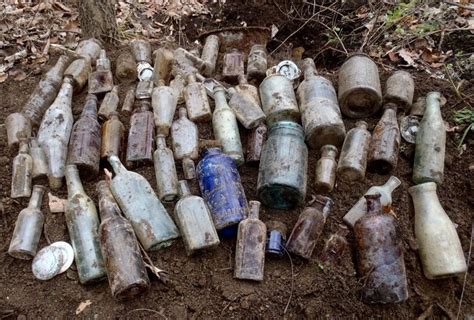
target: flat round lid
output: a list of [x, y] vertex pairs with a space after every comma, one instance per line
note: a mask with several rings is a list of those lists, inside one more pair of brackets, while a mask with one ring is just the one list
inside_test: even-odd
[[33, 260], [32, 265], [32, 271], [35, 277], [40, 280], [48, 280], [59, 274], [62, 267], [64, 263], [65, 258], [64, 254], [64, 250], [60, 248], [51, 246], [47, 246], [40, 250], [37, 254]]
[[59, 274], [64, 272], [68, 270], [72, 264], [74, 260], [74, 252], [72, 247], [69, 243], [62, 241], [57, 241], [59, 242], [52, 243], [51, 246], [56, 247], [62, 250], [63, 250], [63, 254], [64, 258], [63, 264], [60, 270]]

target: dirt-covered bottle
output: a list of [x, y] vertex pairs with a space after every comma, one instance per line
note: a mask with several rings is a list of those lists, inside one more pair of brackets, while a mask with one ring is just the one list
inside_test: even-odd
[[135, 167], [143, 165], [151, 165], [153, 162], [154, 126], [153, 112], [150, 109], [150, 101], [146, 100], [140, 100], [140, 107], [135, 110], [130, 119], [130, 127], [128, 137], [126, 156], [126, 161], [127, 167]]
[[123, 150], [125, 129], [123, 124], [120, 120], [117, 112], [110, 113], [110, 118], [102, 126], [102, 132], [101, 151], [100, 155], [102, 160], [107, 160], [107, 156], [114, 155], [120, 158], [123, 156]]
[[207, 37], [201, 53], [201, 59], [206, 63], [202, 72], [204, 76], [210, 77], [214, 74], [216, 67], [217, 60], [219, 51], [219, 37], [216, 35], [209, 35]]
[[255, 128], [251, 131], [248, 137], [247, 141], [246, 160], [246, 164], [249, 165], [258, 166], [260, 162], [261, 153], [263, 148], [263, 146], [266, 140], [267, 132], [267, 126], [262, 122]]
[[9, 248], [8, 253], [15, 258], [28, 260], [33, 258], [36, 254], [39, 241], [43, 228], [44, 220], [44, 216], [41, 210], [41, 205], [45, 189], [46, 188], [40, 185], [35, 185], [33, 188], [32, 194], [27, 208], [23, 209], [18, 215]]
[[333, 190], [335, 182], [336, 176], [336, 171], [337, 165], [336, 158], [338, 151], [336, 147], [332, 145], [324, 145], [321, 149], [321, 157], [317, 162], [315, 171], [316, 175], [315, 182], [315, 187], [319, 192], [324, 193], [329, 193]]
[[248, 56], [247, 67], [247, 78], [250, 80], [255, 80], [258, 82], [262, 81], [265, 77], [267, 68], [267, 51], [264, 45], [255, 44], [251, 48]]
[[187, 75], [187, 86], [184, 88], [183, 95], [188, 113], [189, 119], [196, 122], [202, 122], [206, 121], [211, 120], [212, 114], [207, 95], [206, 90], [203, 84], [196, 81], [195, 75]]
[[30, 150], [30, 154], [32, 158], [33, 162], [32, 177], [33, 181], [41, 181], [47, 179], [48, 169], [48, 164], [44, 150], [40, 146], [36, 138], [31, 138], [29, 142]]
[[230, 52], [226, 53], [223, 58], [223, 62], [222, 75], [225, 80], [229, 82], [237, 82], [239, 76], [244, 75], [245, 70], [244, 69], [244, 58], [242, 53], [237, 49], [233, 48]]
[[170, 128], [171, 127], [176, 110], [177, 104], [177, 98], [172, 88], [168, 86], [165, 86], [164, 81], [160, 80], [157, 87], [153, 89], [152, 100], [152, 105], [154, 117], [155, 126], [158, 134], [163, 134], [166, 136], [168, 136]]
[[65, 170], [68, 193], [68, 199], [66, 207], [65, 216], [66, 222], [75, 256], [75, 260], [79, 278], [79, 280], [83, 285], [101, 280], [106, 277], [103, 258], [100, 250], [98, 230], [100, 222], [94, 202], [87, 195], [84, 191], [79, 175], [78, 168], [74, 165], [68, 165]]
[[367, 154], [369, 147], [371, 135], [367, 128], [367, 123], [364, 121], [358, 121], [355, 128], [352, 128], [347, 134], [341, 149], [337, 170], [337, 174], [341, 179], [349, 181], [363, 180], [365, 176], [367, 164]]
[[110, 61], [107, 57], [105, 50], [101, 50], [100, 55], [96, 62], [96, 71], [91, 73], [89, 77], [88, 88], [88, 94], [102, 94], [111, 91], [113, 87], [113, 77], [110, 66]]
[[241, 75], [239, 78], [239, 85], [235, 86], [232, 91], [232, 95], [229, 101], [229, 106], [234, 112], [239, 121], [246, 129], [250, 129], [254, 128], [264, 121], [266, 117], [265, 114], [261, 108], [257, 87], [247, 83], [245, 76]]
[[179, 110], [179, 118], [172, 123], [171, 130], [172, 147], [173, 149], [175, 160], [182, 160], [185, 179], [194, 179], [196, 176], [194, 161], [198, 158], [199, 154], [198, 145], [198, 129], [195, 123], [188, 119], [186, 108], [181, 107]]
[[12, 113], [6, 117], [5, 121], [5, 125], [7, 134], [7, 140], [8, 146], [14, 154], [18, 149], [19, 145], [21, 139], [27, 139], [31, 137], [32, 127], [30, 119], [26, 115], [22, 113]]
[[134, 231], [130, 222], [121, 215], [121, 211], [110, 190], [109, 182], [103, 180], [98, 182], [96, 188], [99, 200], [99, 208], [101, 219], [99, 230], [100, 246], [104, 261], [110, 288], [113, 296], [117, 299], [122, 300], [129, 299], [145, 292], [150, 288], [150, 283], [147, 272]]
[[172, 66], [173, 62], [173, 52], [166, 48], [161, 47], [153, 52], [154, 58], [154, 85], [159, 87], [159, 81], [162, 80], [166, 85], [170, 82]]
[[153, 155], [154, 161], [154, 165], [158, 196], [161, 201], [174, 201], [178, 196], [178, 178], [174, 159], [172, 150], [166, 146], [165, 136], [159, 133], [156, 138], [156, 149]]
[[402, 70], [398, 70], [389, 77], [386, 82], [386, 87], [384, 99], [384, 103], [393, 103], [399, 108], [403, 110], [407, 110], [411, 108], [413, 101], [414, 92], [415, 86], [414, 81], [410, 73]]
[[29, 153], [28, 143], [26, 139], [22, 139], [20, 142], [20, 146], [18, 155], [13, 159], [12, 172], [11, 191], [10, 198], [23, 198], [30, 197], [31, 194], [32, 180], [33, 160]]
[[105, 121], [110, 118], [110, 114], [113, 112], [117, 111], [117, 109], [119, 102], [118, 90], [118, 86], [114, 86], [111, 90], [111, 91], [106, 94], [102, 102], [98, 111], [98, 116], [101, 121]]

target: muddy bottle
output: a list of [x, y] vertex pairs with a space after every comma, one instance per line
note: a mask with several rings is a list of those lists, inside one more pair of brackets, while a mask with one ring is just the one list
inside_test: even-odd
[[286, 244], [286, 248], [290, 252], [306, 259], [310, 259], [319, 238], [323, 230], [327, 218], [333, 205], [333, 201], [328, 197], [317, 195], [314, 203], [310, 207], [306, 207], [300, 215], [290, 235]]
[[367, 153], [369, 148], [371, 136], [370, 132], [367, 129], [367, 123], [364, 121], [358, 121], [355, 128], [351, 129], [347, 134], [341, 150], [337, 170], [337, 175], [343, 180], [350, 181], [363, 180], [365, 176], [367, 164]]
[[237, 82], [238, 77], [245, 74], [244, 65], [244, 59], [243, 54], [236, 49], [232, 49], [231, 51], [225, 54], [223, 60], [223, 64], [222, 75], [224, 79], [229, 82]]
[[23, 105], [22, 111], [31, 121], [35, 127], [39, 126], [44, 113], [54, 100], [61, 86], [64, 72], [70, 61], [70, 59], [64, 55], [59, 57], [56, 63], [52, 68], [48, 70], [40, 81], [24, 106]]
[[205, 66], [203, 72], [204, 76], [210, 77], [214, 74], [219, 51], [219, 37], [216, 35], [209, 35], [206, 39], [205, 43], [203, 47], [201, 55], [201, 59], [205, 62]]
[[8, 251], [10, 255], [18, 259], [30, 260], [36, 255], [38, 243], [43, 229], [44, 220], [44, 216], [41, 210], [41, 206], [44, 193], [45, 187], [39, 185], [35, 185], [27, 208], [23, 209], [19, 214], [17, 219]]
[[[372, 186], [364, 195], [372, 195], [378, 193], [381, 195], [380, 200], [382, 207], [386, 212], [390, 212], [392, 203], [392, 194], [395, 189], [402, 183], [396, 176], [391, 176], [384, 185], [380, 186]], [[352, 228], [360, 218], [366, 214], [367, 210], [366, 211], [367, 206], [365, 197], [362, 196], [358, 201], [348, 212], [343, 218], [344, 222]]]
[[119, 80], [119, 82], [128, 82], [135, 81], [137, 78], [136, 62], [131, 52], [129, 51], [125, 51], [118, 56], [116, 60], [115, 75]]
[[214, 88], [215, 109], [212, 117], [213, 130], [215, 138], [221, 143], [223, 152], [235, 160], [238, 165], [243, 165], [244, 159], [238, 126], [235, 114], [230, 108], [227, 103], [223, 88], [218, 86]]
[[285, 253], [287, 228], [285, 224], [279, 221], [272, 220], [266, 223], [267, 231], [267, 241], [265, 251], [267, 256], [278, 258], [283, 257]]
[[378, 69], [376, 64], [366, 54], [360, 53], [356, 53], [348, 58], [340, 68], [338, 73], [338, 97], [342, 113], [347, 116], [353, 118], [364, 118], [376, 113], [382, 105], [382, 95]]
[[171, 50], [164, 48], [159, 48], [153, 52], [154, 57], [154, 85], [159, 87], [159, 81], [162, 80], [165, 84], [169, 83], [171, 76], [171, 72], [173, 60], [173, 53]]
[[186, 107], [188, 111], [188, 115], [191, 120], [196, 122], [205, 121], [211, 120], [212, 114], [204, 84], [196, 82], [196, 79], [194, 75], [188, 75], [187, 80], [188, 83], [183, 92], [183, 96], [186, 103]]
[[174, 93], [177, 98], [177, 103], [180, 104], [184, 103], [184, 96], [183, 91], [184, 93], [185, 82], [182, 76], [178, 74], [178, 75], [175, 76], [173, 80], [170, 81], [170, 86], [173, 90]]
[[416, 137], [415, 156], [413, 168], [413, 175], [412, 179], [414, 183], [418, 184], [426, 182], [434, 182], [440, 185], [443, 181], [446, 140], [446, 132], [440, 109], [440, 102], [441, 96], [439, 92], [429, 92], [426, 98], [426, 108], [417, 133]]
[[265, 205], [271, 208], [282, 209], [291, 208], [303, 202], [306, 196], [307, 182], [308, 150], [304, 142], [303, 129], [299, 124], [289, 121], [279, 121], [270, 126], [268, 138], [264, 145], [261, 156], [258, 178], [257, 187], [258, 196]]
[[397, 227], [397, 223], [393, 215], [383, 212], [380, 201], [380, 194], [365, 195], [367, 206], [367, 215], [358, 220], [354, 227], [354, 231], [357, 253], [357, 263], [359, 272], [365, 284], [362, 293], [362, 300], [366, 303], [398, 303], [404, 301], [408, 298], [408, 287], [401, 240]]
[[106, 160], [108, 156], [114, 155], [120, 158], [122, 156], [124, 137], [124, 126], [119, 119], [117, 111], [110, 114], [110, 119], [105, 122], [102, 126], [102, 133], [101, 150], [100, 155], [102, 160]]
[[463, 251], [458, 234], [454, 225], [440, 203], [436, 193], [436, 184], [433, 182], [426, 182], [407, 189], [413, 200], [415, 212], [415, 234], [417, 241], [421, 262], [425, 276], [429, 279], [437, 279], [455, 276], [467, 272], [467, 267]]
[[99, 173], [101, 138], [101, 127], [97, 119], [97, 96], [90, 94], [86, 97], [86, 101], [80, 118], [75, 123], [73, 127], [69, 144], [69, 147], [67, 163], [76, 165], [83, 178], [91, 178]]
[[283, 75], [279, 74], [274, 74], [265, 78], [260, 85], [259, 90], [262, 106], [262, 108], [266, 116], [266, 121], [269, 126], [275, 122], [285, 120], [299, 122], [300, 120], [300, 113], [291, 81]]
[[117, 108], [119, 103], [118, 86], [114, 86], [111, 91], [106, 94], [102, 102], [98, 111], [98, 115], [99, 119], [103, 122], [110, 118], [110, 114], [113, 112], [117, 111]]
[[255, 44], [251, 47], [250, 52], [248, 56], [247, 67], [247, 78], [250, 80], [254, 80], [258, 82], [262, 81], [266, 77], [267, 63], [267, 51], [264, 45]]
[[76, 48], [75, 52], [78, 56], [90, 58], [92, 62], [94, 62], [99, 58], [101, 50], [101, 44], [98, 40], [94, 38], [89, 38], [91, 39], [83, 40], [81, 41]]
[[88, 90], [89, 94], [100, 94], [108, 92], [112, 90], [113, 86], [113, 76], [110, 67], [110, 60], [107, 58], [105, 50], [101, 50], [100, 56], [96, 63], [96, 71], [91, 73], [89, 77]]
[[399, 70], [395, 72], [387, 79], [384, 100], [385, 103], [392, 103], [396, 105], [400, 108], [406, 110], [410, 109], [413, 103], [414, 87], [415, 87], [413, 78], [408, 72]]
[[299, 86], [297, 92], [298, 99], [301, 112], [301, 118], [305, 133], [305, 139], [309, 147], [318, 149], [327, 144], [333, 145], [337, 147], [342, 145], [346, 133], [340, 109], [338, 104], [336, 92], [331, 82], [327, 79], [321, 76], [316, 75], [316, 68], [313, 59], [307, 57], [303, 62], [304, 80]]
[[257, 127], [252, 130], [247, 141], [246, 162], [249, 165], [258, 166], [260, 162], [260, 159], [263, 146], [266, 139], [267, 132], [267, 128], [264, 123], [260, 123]]
[[154, 127], [153, 112], [150, 111], [150, 102], [147, 100], [140, 100], [141, 106], [135, 110], [135, 113], [131, 116], [127, 147], [126, 158], [127, 167], [136, 167], [142, 165], [151, 165], [153, 162]]
[[390, 103], [384, 106], [385, 109], [382, 117], [374, 128], [371, 139], [368, 155], [367, 171], [374, 172], [380, 174], [389, 174], [397, 165], [399, 153], [400, 139], [400, 131], [397, 119], [397, 105]]
[[235, 161], [231, 158], [221, 152], [219, 148], [208, 148], [203, 153], [203, 157], [197, 167], [197, 172], [200, 189], [203, 197], [209, 207], [216, 229], [221, 230], [227, 227], [237, 224], [248, 215], [248, 207], [243, 186], [242, 185]]
[[235, 267], [234, 272], [234, 278], [258, 281], [262, 281], [264, 276], [265, 249], [266, 239], [266, 226], [259, 218], [260, 202], [256, 201], [250, 201], [249, 204], [250, 208], [248, 217], [239, 223], [236, 245]]
[[22, 139], [20, 143], [19, 154], [13, 159], [13, 168], [11, 190], [11, 198], [17, 198], [30, 197], [31, 193], [32, 181], [33, 159], [29, 154], [29, 150], [27, 140]]
[[135, 89], [133, 88], [128, 90], [123, 102], [122, 106], [121, 111], [124, 115], [128, 116], [132, 113], [135, 101]]
[[157, 147], [153, 155], [154, 161], [154, 165], [158, 196], [161, 201], [174, 201], [178, 195], [178, 179], [172, 150], [167, 147], [166, 144], [165, 136], [161, 134], [157, 134], [156, 141]]
[[84, 56], [74, 60], [66, 69], [64, 73], [64, 77], [71, 77], [75, 93], [80, 92], [87, 82], [90, 75], [92, 71], [91, 60], [88, 56]]
[[187, 75], [195, 74], [204, 70], [206, 63], [201, 58], [190, 52], [182, 48], [178, 48], [173, 52], [174, 58], [172, 70], [172, 73], [175, 77], [179, 74], [184, 76]]
[[349, 230], [345, 228], [340, 228], [336, 233], [332, 234], [326, 242], [322, 253], [320, 257], [320, 260], [323, 264], [328, 265], [335, 267], [341, 264], [343, 257], [345, 253], [349, 249], [349, 245], [346, 238], [349, 233]]
[[140, 252], [140, 248], [132, 227], [129, 221], [121, 216], [121, 211], [110, 190], [109, 182], [103, 180], [98, 182], [96, 187], [99, 200], [99, 208], [101, 220], [99, 231], [100, 246], [104, 261], [109, 283], [113, 297], [119, 300], [129, 299], [149, 290], [150, 284], [145, 265]]
[[132, 50], [132, 53], [137, 63], [146, 63], [150, 64], [152, 63], [151, 56], [151, 46], [149, 42], [145, 40], [139, 39], [135, 39], [130, 42], [130, 46]]
[[174, 211], [177, 222], [182, 235], [187, 254], [190, 255], [199, 250], [212, 248], [218, 246], [220, 242], [216, 229], [214, 226], [209, 208], [201, 197], [191, 194], [187, 182], [184, 180], [179, 181], [180, 199], [176, 204]]
[[177, 99], [175, 94], [172, 88], [164, 85], [164, 80], [159, 80], [158, 87], [154, 88], [152, 96], [152, 105], [154, 117], [155, 126], [158, 134], [162, 134], [168, 136], [170, 128], [172, 124], [177, 105]]
[[241, 75], [239, 78], [239, 85], [233, 89], [233, 93], [229, 102], [229, 106], [231, 107], [240, 123], [247, 129], [251, 129], [254, 128], [264, 121], [266, 117], [260, 106], [260, 99], [258, 95], [258, 91], [256, 87], [247, 83], [245, 76]]
[[115, 173], [110, 186], [112, 192], [117, 202], [127, 218], [131, 222], [136, 235], [143, 246], [145, 250], [157, 250], [171, 245], [179, 235], [178, 229], [162, 204], [157, 197], [149, 183], [145, 178], [137, 173], [128, 170], [123, 166], [118, 157], [113, 155], [107, 158]]
[[179, 118], [172, 123], [171, 130], [172, 147], [175, 159], [183, 161], [183, 168], [185, 179], [194, 179], [196, 176], [194, 161], [199, 157], [198, 148], [198, 129], [196, 125], [187, 118], [187, 113], [185, 108], [181, 107], [179, 110]]
[[30, 119], [22, 113], [11, 113], [5, 120], [5, 125], [7, 133], [7, 137], [8, 147], [14, 152], [16, 152], [18, 148], [21, 139], [27, 139], [31, 137], [32, 128]]
[[337, 165], [336, 158], [338, 151], [336, 147], [332, 145], [324, 145], [321, 149], [321, 157], [318, 161], [316, 165], [316, 170], [315, 187], [319, 192], [324, 193], [329, 193], [333, 190], [335, 182], [336, 176], [336, 171]]
[[86, 284], [102, 280], [106, 276], [103, 259], [100, 250], [98, 230], [99, 228], [99, 218], [94, 203], [87, 195], [84, 191], [81, 181], [79, 177], [79, 173], [75, 165], [68, 165], [65, 170], [68, 193], [68, 198], [65, 215], [66, 222], [75, 256], [75, 258], [80, 284]]
[[67, 157], [68, 145], [73, 124], [73, 117], [71, 107], [73, 89], [72, 88], [72, 78], [66, 77], [60, 90], [53, 104], [47, 109], [40, 126], [38, 133], [38, 141], [45, 153], [48, 160], [49, 172], [48, 178], [50, 187], [56, 190], [61, 188], [64, 175], [64, 169]]
[[147, 99], [147, 100], [152, 98], [153, 86], [153, 82], [150, 80], [142, 80], [144, 81], [139, 81], [136, 88], [135, 95], [136, 99], [140, 100]]
[[30, 142], [30, 154], [33, 160], [32, 177], [33, 181], [38, 180], [42, 180], [47, 178], [48, 170], [48, 164], [44, 150], [40, 147], [38, 142], [36, 138], [31, 138], [29, 142]]

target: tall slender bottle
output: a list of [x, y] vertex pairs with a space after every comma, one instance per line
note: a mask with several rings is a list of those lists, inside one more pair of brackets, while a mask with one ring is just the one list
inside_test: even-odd
[[155, 194], [152, 188], [146, 179], [137, 173], [128, 170], [123, 166], [118, 157], [113, 155], [107, 158], [115, 173], [110, 186], [112, 193], [126, 216], [132, 224], [134, 231], [145, 250], [157, 250], [171, 245], [179, 235], [178, 229], [164, 207]]
[[169, 131], [172, 124], [177, 105], [177, 98], [172, 88], [168, 86], [165, 86], [164, 80], [158, 80], [158, 87], [153, 89], [152, 100], [152, 106], [154, 115], [154, 119], [156, 128], [158, 134], [164, 134], [166, 137], [169, 133]]
[[140, 252], [140, 248], [132, 227], [129, 221], [121, 216], [121, 211], [110, 190], [109, 182], [102, 180], [97, 183], [96, 189], [99, 196], [99, 208], [101, 219], [101, 223], [99, 229], [100, 245], [104, 260], [110, 287], [113, 296], [117, 299], [122, 300], [136, 296], [148, 290], [150, 286], [150, 283], [142, 256]]
[[181, 107], [179, 110], [179, 118], [172, 123], [171, 130], [172, 147], [174, 152], [175, 160], [183, 160], [183, 168], [185, 179], [194, 179], [196, 176], [194, 161], [198, 158], [199, 154], [198, 145], [198, 129], [195, 123], [191, 121], [187, 118], [187, 113], [186, 108]]
[[68, 145], [73, 124], [73, 117], [71, 107], [73, 90], [71, 77], [65, 77], [61, 88], [53, 104], [47, 109], [40, 126], [38, 133], [38, 141], [45, 152], [46, 156], [48, 160], [49, 172], [48, 178], [50, 187], [55, 190], [61, 188], [64, 175], [65, 166], [67, 157]]
[[312, 255], [313, 251], [322, 232], [327, 218], [333, 205], [333, 201], [328, 197], [318, 195], [312, 206], [305, 208], [299, 217], [288, 239], [286, 246], [287, 250], [292, 253], [300, 256], [306, 259], [310, 259]]
[[15, 198], [30, 197], [31, 193], [32, 179], [33, 162], [32, 158], [29, 154], [28, 144], [26, 139], [22, 139], [20, 142], [20, 147], [18, 155], [14, 158], [13, 163], [13, 168], [11, 188], [11, 198]]
[[76, 165], [83, 178], [97, 175], [99, 172], [101, 137], [101, 127], [97, 119], [97, 97], [92, 94], [87, 94], [86, 101], [81, 116], [76, 122], [73, 127], [69, 144], [68, 158], [67, 163]]
[[140, 106], [132, 115], [130, 122], [130, 127], [128, 137], [126, 160], [127, 167], [145, 165], [149, 165], [153, 163], [154, 126], [153, 114], [150, 110], [150, 101], [146, 100], [140, 100]]
[[266, 226], [259, 218], [260, 202], [256, 201], [250, 201], [249, 204], [250, 208], [248, 217], [239, 223], [236, 246], [234, 278], [258, 281], [262, 281], [264, 276], [265, 249], [267, 232]]
[[364, 121], [358, 121], [355, 128], [352, 128], [347, 134], [342, 147], [338, 164], [337, 173], [341, 179], [350, 181], [363, 180], [365, 176], [367, 164], [367, 154], [369, 147], [371, 135], [367, 128], [367, 123]]
[[413, 175], [412, 179], [414, 183], [418, 184], [426, 182], [434, 182], [440, 185], [443, 181], [446, 140], [446, 132], [444, 122], [442, 118], [440, 107], [441, 94], [438, 92], [429, 92], [426, 97], [426, 106], [423, 118], [422, 118], [416, 138], [415, 155], [413, 170]]
[[172, 201], [176, 199], [178, 195], [178, 178], [172, 150], [167, 147], [166, 144], [165, 135], [159, 134], [156, 139], [157, 147], [153, 155], [154, 161], [155, 177], [156, 175], [158, 197], [162, 201]]
[[46, 157], [44, 150], [40, 147], [38, 142], [36, 138], [30, 138], [30, 154], [32, 158], [33, 162], [32, 177], [33, 181], [39, 181], [47, 178], [48, 170], [48, 165]]
[[27, 208], [23, 209], [18, 215], [9, 248], [8, 253], [15, 258], [28, 260], [33, 258], [36, 254], [39, 241], [43, 228], [44, 216], [41, 210], [41, 206], [44, 193], [45, 187], [39, 185], [35, 185]]
[[420, 258], [425, 276], [429, 279], [437, 279], [455, 276], [467, 272], [467, 266], [460, 240], [453, 223], [443, 208], [437, 196], [436, 191], [437, 185], [433, 182], [428, 182], [411, 187], [408, 190], [413, 200], [415, 212], [415, 234], [419, 250]]
[[222, 87], [216, 86], [214, 90], [215, 108], [212, 121], [214, 134], [217, 140], [222, 144], [223, 152], [235, 160], [238, 165], [242, 164], [244, 161], [242, 146], [238, 127], [236, 117], [234, 113], [227, 103], [224, 90]]
[[120, 120], [117, 111], [110, 114], [110, 119], [105, 122], [102, 126], [102, 132], [101, 151], [100, 155], [102, 160], [106, 160], [109, 155], [114, 155], [120, 158], [123, 156], [123, 152], [124, 136], [125, 130], [124, 126]]
[[360, 274], [363, 279], [365, 284], [362, 292], [362, 298], [365, 303], [398, 303], [404, 301], [408, 298], [408, 287], [402, 247], [401, 238], [397, 231], [397, 223], [393, 215], [383, 212], [380, 201], [380, 194], [365, 195], [367, 206], [367, 215], [358, 220], [354, 227], [354, 232], [358, 257], [357, 261]]
[[186, 180], [181, 180], [179, 183], [180, 200], [177, 202], [174, 210], [176, 219], [182, 234], [186, 250], [189, 256], [199, 250], [206, 249], [218, 246], [220, 242], [216, 229], [214, 226], [209, 208], [201, 197], [191, 194]]
[[84, 191], [79, 175], [78, 168], [74, 165], [67, 165], [65, 170], [68, 193], [68, 198], [65, 215], [66, 222], [75, 256], [75, 260], [79, 277], [79, 281], [83, 284], [95, 282], [103, 279], [106, 275], [103, 258], [100, 251], [98, 230], [100, 222], [94, 203], [87, 195]]

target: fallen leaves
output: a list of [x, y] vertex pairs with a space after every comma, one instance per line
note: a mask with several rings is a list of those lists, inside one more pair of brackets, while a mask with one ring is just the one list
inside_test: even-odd
[[87, 300], [85, 301], [80, 303], [78, 307], [75, 312], [76, 315], [78, 315], [84, 311], [88, 306], [92, 304], [91, 300]]

